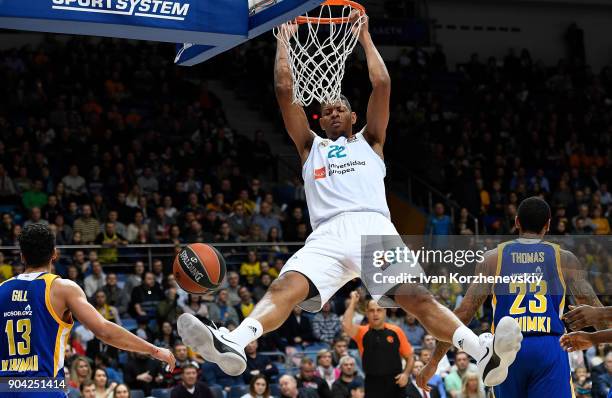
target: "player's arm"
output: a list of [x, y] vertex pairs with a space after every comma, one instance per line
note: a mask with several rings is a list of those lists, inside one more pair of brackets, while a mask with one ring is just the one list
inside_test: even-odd
[[[301, 105], [293, 103], [293, 81], [289, 63], [287, 50], [282, 41], [277, 40], [277, 48], [274, 73], [275, 91], [282, 115], [285, 126], [299, 153], [302, 163], [306, 162], [314, 138], [314, 134], [310, 129], [307, 117]], [[279, 28], [286, 31], [297, 29], [296, 26], [285, 24]], [[285, 34], [295, 34], [295, 31], [290, 31]]]
[[[560, 254], [563, 276], [567, 286], [578, 305], [585, 305], [593, 307], [602, 307], [601, 303], [587, 279], [588, 275], [584, 266], [571, 251], [561, 250]], [[578, 322], [581, 318], [570, 312], [562, 317], [565, 321], [570, 322], [570, 327], [576, 331], [581, 322]], [[601, 319], [597, 322], [592, 322], [594, 327], [599, 330], [607, 329], [609, 324], [605, 319]]]
[[90, 304], [81, 288], [74, 282], [67, 280], [56, 279], [52, 285], [54, 297], [61, 302], [65, 304], [65, 308], [71, 312], [74, 316], [99, 339], [103, 342], [107, 344], [123, 350], [148, 354], [161, 361], [168, 363], [169, 367], [173, 369], [175, 365], [175, 358], [169, 350], [155, 346], [117, 325], [107, 320]]
[[[474, 316], [492, 292], [493, 285], [485, 283], [472, 283], [468, 289], [458, 308], [454, 310], [455, 315], [465, 324], [468, 325]], [[430, 392], [431, 388], [427, 384], [436, 371], [440, 361], [446, 354], [452, 345], [452, 343], [438, 341], [430, 362], [426, 364], [417, 377], [417, 386]], [[497, 249], [485, 252], [483, 261], [477, 264], [475, 274], [487, 276], [495, 275], [497, 264]]]
[[343, 330], [347, 333], [349, 337], [354, 338], [359, 331], [359, 325], [354, 324], [352, 320], [353, 320], [355, 308], [359, 300], [359, 294], [356, 290], [350, 293], [350, 300], [348, 305], [345, 311], [343, 316], [342, 323]]
[[383, 156], [383, 146], [385, 141], [390, 112], [389, 110], [391, 87], [391, 82], [390, 77], [384, 62], [380, 54], [376, 48], [369, 33], [369, 24], [367, 19], [360, 30], [359, 40], [365, 52], [367, 63], [370, 82], [372, 86], [372, 91], [369, 99], [366, 117], [366, 121], [367, 125], [364, 134], [366, 139], [378, 155]]

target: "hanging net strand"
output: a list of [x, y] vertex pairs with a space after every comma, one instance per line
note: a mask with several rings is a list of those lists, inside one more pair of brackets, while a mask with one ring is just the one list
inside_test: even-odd
[[334, 103], [340, 100], [341, 92], [341, 84], [344, 76], [346, 60], [353, 50], [357, 42], [361, 28], [367, 19], [364, 8], [357, 3], [347, 0], [328, 0], [312, 13], [297, 18], [274, 29], [274, 34], [287, 49], [290, 68], [293, 81], [293, 102], [307, 107], [315, 100], [323, 104]]

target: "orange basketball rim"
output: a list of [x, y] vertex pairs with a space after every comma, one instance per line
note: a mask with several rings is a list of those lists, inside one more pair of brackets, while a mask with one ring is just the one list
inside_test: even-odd
[[[295, 19], [296, 24], [316, 23], [314, 24], [342, 24], [350, 22], [350, 16], [339, 17], [335, 18], [331, 17], [318, 17], [304, 16], [300, 16]], [[354, 1], [348, 0], [327, 0], [320, 5], [323, 6], [347, 6], [353, 9], [358, 11], [360, 15], [364, 15], [366, 12], [365, 7], [358, 3]]]

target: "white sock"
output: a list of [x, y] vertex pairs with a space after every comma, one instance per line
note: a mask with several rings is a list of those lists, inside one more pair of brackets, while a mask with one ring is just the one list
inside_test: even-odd
[[464, 324], [456, 329], [453, 335], [452, 341], [454, 346], [461, 350], [465, 352], [477, 361], [481, 359], [483, 354], [483, 350], [480, 344], [478, 336], [468, 328]]
[[263, 327], [259, 321], [253, 318], [247, 317], [243, 321], [238, 327], [229, 334], [228, 338], [232, 341], [237, 343], [243, 348], [251, 342], [259, 338], [263, 333]]

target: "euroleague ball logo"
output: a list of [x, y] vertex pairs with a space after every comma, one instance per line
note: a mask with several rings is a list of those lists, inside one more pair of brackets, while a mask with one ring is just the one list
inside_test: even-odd
[[190, 257], [186, 250], [183, 250], [179, 255], [182, 262], [184, 266], [189, 272], [193, 277], [194, 280], [199, 283], [202, 278], [205, 277], [203, 273], [197, 270], [196, 266], [198, 263], [197, 257]]

